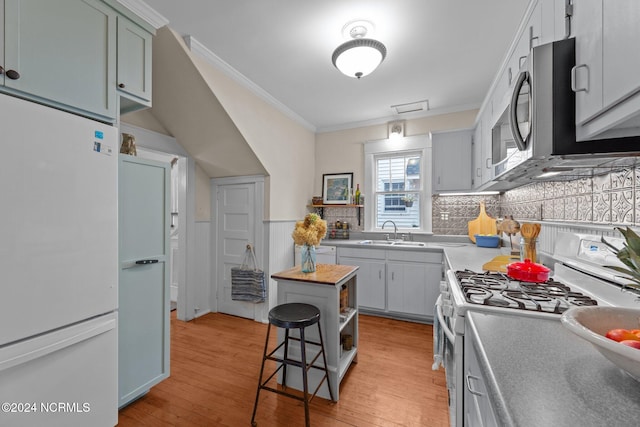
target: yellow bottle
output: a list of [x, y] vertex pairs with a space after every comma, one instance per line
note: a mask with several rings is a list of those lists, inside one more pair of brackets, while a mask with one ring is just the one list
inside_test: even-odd
[[358, 205], [360, 204], [360, 198], [361, 192], [360, 194], [359, 184], [357, 184], [357, 188], [355, 194], [355, 204]]

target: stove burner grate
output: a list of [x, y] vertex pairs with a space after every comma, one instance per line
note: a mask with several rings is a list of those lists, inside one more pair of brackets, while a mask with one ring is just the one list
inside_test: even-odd
[[524, 282], [512, 279], [503, 273], [493, 272], [478, 273], [468, 270], [456, 272], [456, 277], [467, 302], [474, 304], [558, 314], [561, 314], [572, 306], [584, 306], [597, 305], [596, 301], [590, 297], [579, 292], [572, 291], [570, 287], [555, 280], [551, 279], [543, 283]]

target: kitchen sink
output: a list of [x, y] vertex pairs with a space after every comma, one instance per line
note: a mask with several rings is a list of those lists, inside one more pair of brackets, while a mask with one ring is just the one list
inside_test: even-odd
[[394, 241], [386, 240], [362, 240], [364, 241], [360, 241], [359, 244], [366, 245], [391, 245], [395, 243]]
[[396, 241], [398, 242], [393, 242], [393, 245], [396, 246], [417, 247], [425, 247], [428, 245], [427, 244], [423, 242], [405, 241]]
[[425, 247], [427, 243], [421, 242], [406, 241], [396, 240], [364, 240], [359, 242], [359, 244], [366, 245], [376, 245], [408, 247]]
[[357, 242], [361, 245], [382, 246], [407, 247], [458, 247], [467, 246], [463, 243], [449, 242], [421, 242], [398, 240], [364, 240]]

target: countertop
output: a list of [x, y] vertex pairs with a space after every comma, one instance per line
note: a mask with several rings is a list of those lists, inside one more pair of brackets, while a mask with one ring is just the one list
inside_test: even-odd
[[301, 271], [300, 266], [296, 266], [287, 270], [276, 273], [271, 275], [271, 278], [278, 280], [286, 280], [328, 285], [335, 285], [339, 283], [359, 269], [358, 266], [327, 264], [316, 264], [316, 271], [311, 273], [304, 273]]
[[633, 379], [606, 359], [590, 344], [568, 331], [559, 321], [509, 315], [501, 315], [467, 312], [466, 316], [468, 328], [464, 332], [470, 334], [476, 343], [487, 388], [499, 423], [505, 426], [537, 427], [542, 426], [569, 426], [592, 427], [635, 426], [640, 425], [640, 382]]
[[[640, 383], [630, 377], [605, 358], [589, 343], [569, 332], [560, 321], [513, 315], [508, 313], [497, 315], [470, 311], [466, 313], [467, 325], [464, 332], [472, 335], [480, 354], [480, 364], [493, 407], [500, 425], [526, 427], [552, 426], [609, 427], [640, 425]], [[509, 248], [478, 248], [473, 243], [428, 241], [426, 247], [417, 247], [409, 250], [434, 251], [443, 251], [449, 268], [456, 270], [482, 271], [482, 265], [497, 256], [509, 254]], [[336, 246], [374, 247], [360, 244], [355, 240], [340, 241]], [[553, 268], [553, 260], [547, 256], [544, 261], [547, 267]], [[331, 245], [338, 241], [327, 241], [322, 244]]]
[[[466, 269], [479, 272], [483, 271], [482, 266], [497, 256], [502, 255], [507, 255], [511, 252], [509, 247], [495, 248], [490, 248], [478, 247], [465, 236], [453, 236], [456, 238], [448, 241], [446, 236], [438, 236], [438, 240], [429, 240], [424, 242], [426, 246], [405, 246], [362, 244], [360, 239], [343, 240], [337, 239], [332, 240], [326, 239], [322, 241], [321, 246], [352, 247], [366, 249], [416, 251], [429, 252], [443, 252], [448, 264], [449, 268], [456, 270], [462, 270]], [[544, 262], [546, 266], [552, 268], [552, 263]]]

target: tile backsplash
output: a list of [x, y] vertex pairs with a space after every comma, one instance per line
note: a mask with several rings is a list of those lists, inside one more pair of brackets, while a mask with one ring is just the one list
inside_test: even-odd
[[493, 217], [499, 218], [511, 215], [517, 220], [540, 220], [607, 225], [640, 225], [640, 197], [636, 195], [640, 190], [640, 166], [603, 175], [569, 181], [545, 182], [531, 184], [494, 196], [433, 196], [433, 233], [438, 234], [463, 235], [467, 234], [467, 223], [478, 216], [480, 200], [485, 200], [487, 213]]
[[493, 196], [432, 196], [432, 230], [434, 234], [445, 235], [466, 235], [468, 222], [478, 216], [480, 211], [480, 202], [484, 200], [486, 212], [489, 216], [496, 218], [501, 216], [500, 201], [500, 195]]

